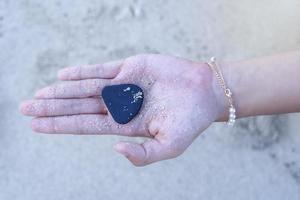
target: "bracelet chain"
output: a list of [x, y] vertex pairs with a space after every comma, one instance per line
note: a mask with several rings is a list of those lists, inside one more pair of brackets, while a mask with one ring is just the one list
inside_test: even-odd
[[225, 82], [225, 80], [219, 67], [216, 62], [216, 58], [214, 57], [212, 57], [209, 62], [206, 62], [211, 69], [212, 69], [216, 76], [218, 80], [220, 87], [223, 89], [224, 93], [228, 100], [229, 109], [228, 110], [229, 115], [227, 123], [228, 125], [232, 125], [235, 123], [236, 117], [236, 110], [233, 103], [233, 99], [232, 95], [233, 95], [231, 91], [227, 86]]

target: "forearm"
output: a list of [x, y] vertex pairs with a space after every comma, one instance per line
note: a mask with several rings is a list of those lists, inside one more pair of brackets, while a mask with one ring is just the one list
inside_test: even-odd
[[[236, 62], [225, 62], [219, 64], [222, 70], [226, 83], [233, 93], [234, 102], [237, 112], [237, 117], [243, 117], [259, 115], [265, 115], [295, 112], [300, 112], [300, 51], [297, 52], [293, 52], [277, 55], [259, 58]], [[221, 90], [216, 88], [217, 86], [215, 83], [216, 92], [224, 104], [223, 105], [226, 109], [226, 100]], [[227, 110], [224, 109], [220, 116], [219, 120], [223, 121], [227, 119], [228, 115]]]

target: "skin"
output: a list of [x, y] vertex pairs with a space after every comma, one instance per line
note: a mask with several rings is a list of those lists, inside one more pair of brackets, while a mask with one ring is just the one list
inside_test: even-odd
[[[300, 51], [294, 51], [275, 55], [234, 62], [226, 62], [221, 64], [222, 69], [227, 81], [228, 87], [231, 88], [235, 97], [235, 105], [237, 109], [239, 117], [243, 117], [261, 115], [267, 115], [300, 112]], [[220, 120], [226, 118], [226, 114], [224, 112]]]
[[[195, 62], [176, 57], [151, 54], [133, 56], [120, 61], [90, 66], [82, 66], [65, 68], [58, 72], [58, 78], [64, 82], [41, 89], [37, 91], [33, 100], [24, 101], [19, 108], [24, 115], [34, 116], [31, 124], [33, 131], [52, 134], [95, 134], [102, 135], [107, 134], [127, 136], [140, 136], [148, 138], [143, 144], [122, 141], [113, 146], [117, 151], [125, 156], [136, 166], [144, 166], [154, 162], [179, 156], [198, 136], [202, 132], [214, 122], [227, 120], [228, 114], [228, 106], [223, 92], [219, 85], [217, 80], [211, 69], [204, 63]], [[231, 63], [220, 63], [225, 79], [233, 93], [238, 117], [300, 111], [300, 88], [299, 84], [300, 76], [300, 52], [288, 53], [271, 57]], [[117, 84], [130, 83], [139, 85], [144, 91], [144, 103], [138, 115], [126, 125], [118, 125], [112, 118], [100, 96], [100, 92], [104, 86]], [[276, 102], [276, 106], [268, 102]], [[279, 85], [278, 80], [284, 81]]]

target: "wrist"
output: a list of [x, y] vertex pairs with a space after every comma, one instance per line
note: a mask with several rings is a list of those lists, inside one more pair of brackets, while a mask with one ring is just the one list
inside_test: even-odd
[[[223, 122], [228, 120], [228, 101], [225, 95], [224, 91], [221, 87], [220, 83], [216, 75], [210, 67], [209, 67], [210, 69], [212, 78], [211, 79], [211, 85], [214, 95], [216, 99], [218, 111], [218, 116], [217, 114], [216, 122]], [[217, 64], [220, 66], [221, 73], [223, 74], [224, 79], [227, 85], [227, 78], [224, 73], [225, 69], [224, 70], [224, 65], [220, 63]]]
[[[236, 110], [236, 118], [244, 117], [252, 115], [250, 111], [254, 109], [254, 105], [257, 99], [257, 95], [255, 92], [251, 92], [251, 87], [253, 90], [253, 85], [251, 83], [255, 76], [256, 68], [248, 66], [247, 68], [242, 62], [220, 62], [218, 64], [223, 74], [224, 79], [228, 88], [231, 90], [232, 94], [233, 104]], [[226, 111], [222, 112], [218, 120], [216, 121], [227, 121], [229, 113], [228, 112], [228, 104], [225, 97], [224, 90], [222, 94], [225, 99], [224, 107]], [[251, 96], [248, 95], [251, 94]], [[260, 88], [255, 88], [258, 89]]]
[[195, 87], [196, 91], [195, 92], [199, 92], [199, 88], [205, 88], [204, 92], [208, 93], [205, 95], [207, 99], [205, 100], [209, 102], [211, 111], [213, 114], [213, 120], [216, 121], [227, 121], [228, 119], [228, 101], [226, 97], [222, 88], [221, 87], [215, 74], [209, 65], [206, 63], [200, 62], [202, 63], [197, 63], [197, 65], [192, 74], [193, 74], [193, 80], [198, 80], [194, 83], [198, 86]]
[[[192, 80], [194, 80], [196, 92], [199, 92], [199, 88], [204, 88], [209, 93], [206, 95], [208, 99], [206, 100], [210, 102], [211, 107], [214, 117], [213, 116], [214, 121], [219, 122], [224, 121], [228, 121], [229, 117], [229, 107], [228, 98], [225, 94], [224, 89], [222, 88], [218, 79], [212, 68], [206, 63], [197, 63], [197, 65], [191, 72], [192, 76]], [[237, 89], [235, 82], [239, 76], [236, 72], [231, 74], [231, 68], [232, 64], [224, 62], [217, 62], [217, 63], [224, 78], [226, 84], [228, 88], [232, 91], [233, 95], [233, 100], [234, 100], [233, 104], [236, 108], [236, 98], [235, 94], [238, 88]]]
[[[236, 69], [234, 71], [233, 68], [234, 64], [233, 63], [225, 62], [216, 62], [215, 64], [211, 64], [210, 70], [211, 69], [213, 75], [212, 80], [212, 86], [217, 102], [219, 110], [219, 114], [216, 120], [217, 121], [233, 121], [233, 124], [237, 116], [236, 109], [237, 111], [238, 100], [236, 93], [237, 94], [239, 90], [239, 85], [237, 81], [240, 77], [240, 75]], [[212, 67], [215, 65], [214, 70]]]

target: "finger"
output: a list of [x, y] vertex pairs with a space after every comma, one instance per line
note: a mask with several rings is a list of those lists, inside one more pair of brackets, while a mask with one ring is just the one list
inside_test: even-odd
[[85, 98], [83, 99], [46, 99], [30, 100], [22, 102], [20, 106], [20, 110], [24, 115], [41, 117], [42, 116], [56, 116], [63, 115], [86, 114], [106, 114], [107, 112], [106, 108], [101, 98]]
[[122, 60], [118, 61], [115, 61], [107, 63], [101, 64], [92, 65], [82, 66], [69, 67], [61, 70], [58, 73], [58, 78], [61, 80], [75, 80], [86, 79], [97, 78], [110, 79], [116, 77], [120, 70], [121, 66], [123, 62]]
[[64, 98], [82, 98], [94, 96], [99, 96], [104, 86], [111, 84], [109, 79], [89, 79], [87, 80], [73, 81], [69, 82], [65, 82], [55, 85], [46, 87], [42, 89], [37, 91], [35, 95], [35, 98], [45, 99]]
[[107, 115], [86, 114], [82, 115], [61, 116], [53, 117], [39, 117], [32, 120], [31, 126], [34, 131], [42, 133], [67, 134], [87, 134], [87, 135], [91, 134], [112, 135], [135, 136], [143, 136], [144, 132], [135, 127], [131, 125], [126, 124], [121, 126], [116, 123]]
[[180, 152], [173, 147], [169, 145], [163, 143], [156, 139], [149, 139], [149, 140], [141, 144], [134, 143], [130, 142], [121, 142], [117, 143], [114, 147], [115, 150], [123, 155], [128, 159], [136, 166], [144, 166], [157, 161], [173, 158], [179, 155]]

